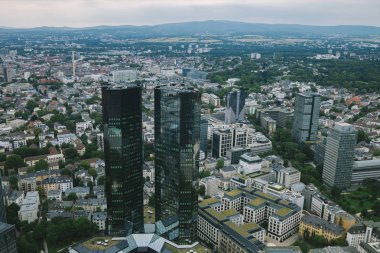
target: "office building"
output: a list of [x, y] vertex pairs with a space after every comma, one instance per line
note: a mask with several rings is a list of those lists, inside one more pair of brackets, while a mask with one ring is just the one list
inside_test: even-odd
[[219, 199], [214, 198], [210, 198], [199, 203], [198, 234], [200, 240], [211, 246], [217, 252], [245, 252], [249, 253], [260, 252], [265, 247], [264, 243], [265, 229], [254, 222], [246, 223], [243, 222], [244, 216], [235, 209], [223, 210], [223, 206]]
[[113, 78], [113, 82], [118, 83], [129, 82], [133, 81], [137, 79], [137, 74], [138, 74], [137, 70], [131, 69], [127, 70], [120, 70], [114, 71], [112, 72]]
[[207, 155], [208, 140], [207, 135], [208, 137], [208, 122], [207, 118], [206, 118], [202, 116], [201, 118], [200, 133], [200, 147], [201, 151], [202, 151]]
[[316, 236], [320, 236], [324, 238], [330, 242], [330, 241], [335, 240], [341, 238], [343, 238], [345, 232], [343, 228], [340, 226], [329, 222], [325, 220], [315, 216], [314, 216], [307, 215], [303, 216], [299, 225], [299, 235], [304, 238], [307, 237]]
[[324, 184], [330, 188], [335, 187], [342, 189], [349, 187], [351, 183], [353, 164], [354, 155], [354, 151], [357, 140], [357, 132], [353, 126], [349, 124], [345, 123], [336, 123], [334, 127], [331, 131], [327, 139], [325, 158], [323, 172], [322, 176]]
[[1, 172], [0, 175], [0, 222], [6, 223], [7, 222], [6, 215], [6, 208], [5, 197], [4, 190], [2, 185], [1, 176]]
[[367, 243], [380, 242], [380, 223], [376, 222], [368, 221], [363, 221], [362, 223], [356, 224], [351, 227], [347, 232], [346, 240], [349, 246], [354, 246], [352, 247], [358, 248], [361, 243]]
[[227, 155], [227, 151], [231, 150], [233, 146], [233, 131], [230, 129], [219, 129], [221, 130], [214, 131], [212, 137], [212, 157], [217, 158], [221, 157], [225, 157]]
[[301, 208], [295, 204], [272, 195], [258, 190], [253, 190], [251, 188], [239, 189], [235, 189], [229, 192], [227, 192], [221, 200], [223, 206], [222, 210], [232, 210], [234, 209], [242, 214], [244, 223], [256, 223], [263, 226], [267, 231], [267, 236], [272, 239], [279, 242], [283, 242], [297, 232], [300, 220], [301, 220]]
[[164, 86], [155, 88], [155, 151], [155, 173], [156, 233], [163, 236], [168, 239], [177, 241], [181, 243], [187, 243], [196, 241], [197, 206], [198, 196], [197, 191], [198, 185], [200, 142], [200, 124], [201, 118], [200, 114], [201, 104], [200, 93], [196, 90], [190, 87], [175, 85], [177, 86]]
[[17, 253], [16, 236], [15, 226], [13, 225], [8, 224], [0, 222], [0, 253]]
[[372, 160], [354, 161], [353, 164], [352, 176], [351, 181], [351, 185], [360, 185], [367, 179], [375, 179], [375, 180], [380, 178], [380, 160], [376, 159], [378, 160]]
[[295, 101], [294, 121], [293, 125], [292, 134], [293, 138], [299, 143], [303, 143], [309, 141], [316, 141], [317, 139], [320, 104], [321, 99], [319, 95], [315, 94], [297, 94]]
[[326, 148], [327, 138], [323, 137], [322, 138], [321, 142], [316, 143], [314, 147], [314, 158], [313, 160], [316, 165], [323, 165], [325, 157]]
[[134, 233], [142, 233], [144, 224], [143, 219], [143, 188], [144, 182], [142, 173], [143, 169], [142, 114], [141, 87], [136, 85], [112, 85], [102, 87], [102, 98], [104, 129], [105, 174], [106, 176], [105, 189], [107, 201], [107, 230], [110, 235], [117, 236], [125, 236]]
[[271, 118], [271, 119], [275, 120], [276, 124], [276, 127], [281, 128], [283, 128], [292, 123], [294, 118], [293, 112], [290, 111], [286, 109], [280, 108], [271, 108], [269, 109], [257, 109], [256, 115], [256, 119], [258, 123], [262, 124], [262, 118], [267, 117]]
[[226, 105], [225, 118], [225, 122], [226, 124], [230, 124], [245, 120], [245, 98], [246, 100], [245, 94], [243, 90], [238, 90], [240, 91], [235, 91], [229, 92], [226, 96]]
[[3, 72], [4, 78], [4, 82], [9, 83], [7, 82], [12, 82], [13, 78], [13, 69], [11, 65], [6, 65], [4, 66], [3, 67]]

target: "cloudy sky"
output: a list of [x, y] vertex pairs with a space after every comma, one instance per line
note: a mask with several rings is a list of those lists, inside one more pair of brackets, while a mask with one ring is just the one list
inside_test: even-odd
[[336, 25], [347, 24], [380, 26], [380, 0], [0, 0], [0, 26], [15, 27], [60, 26], [83, 27], [101, 25], [144, 25], [197, 20], [228, 20], [265, 23], [310, 24], [319, 25]]

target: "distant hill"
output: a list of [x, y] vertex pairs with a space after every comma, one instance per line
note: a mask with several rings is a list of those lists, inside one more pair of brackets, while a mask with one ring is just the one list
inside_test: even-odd
[[60, 27], [41, 27], [28, 29], [12, 28], [0, 28], [0, 31], [7, 32], [63, 32], [84, 31], [117, 32], [136, 37], [178, 36], [207, 35], [214, 35], [218, 36], [229, 35], [256, 35], [279, 36], [298, 36], [302, 37], [329, 36], [339, 35], [346, 36], [370, 36], [375, 35], [380, 36], [380, 27], [368, 26], [343, 25], [339, 26], [318, 26], [290, 24], [270, 24], [250, 23], [230, 21], [217, 21], [212, 20], [208, 21], [200, 21], [177, 23], [173, 23], [148, 26], [132, 26], [128, 25], [122, 26], [101, 26], [80, 28]]

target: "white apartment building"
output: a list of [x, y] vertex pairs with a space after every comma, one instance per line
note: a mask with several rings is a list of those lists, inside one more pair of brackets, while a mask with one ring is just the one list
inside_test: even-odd
[[33, 222], [37, 219], [38, 219], [38, 209], [40, 200], [39, 199], [39, 194], [36, 190], [32, 192], [28, 192], [26, 195], [18, 212], [19, 219], [22, 221], [27, 221], [28, 223]]

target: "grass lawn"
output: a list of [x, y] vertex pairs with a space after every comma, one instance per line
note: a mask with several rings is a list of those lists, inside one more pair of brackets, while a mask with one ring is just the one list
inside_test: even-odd
[[375, 201], [371, 199], [371, 195], [367, 192], [365, 191], [361, 191], [357, 190], [357, 191], [350, 192], [348, 193], [342, 194], [337, 202], [337, 203], [341, 205], [343, 209], [350, 211], [352, 213], [359, 213], [364, 209], [368, 210], [372, 209], [372, 207]]

